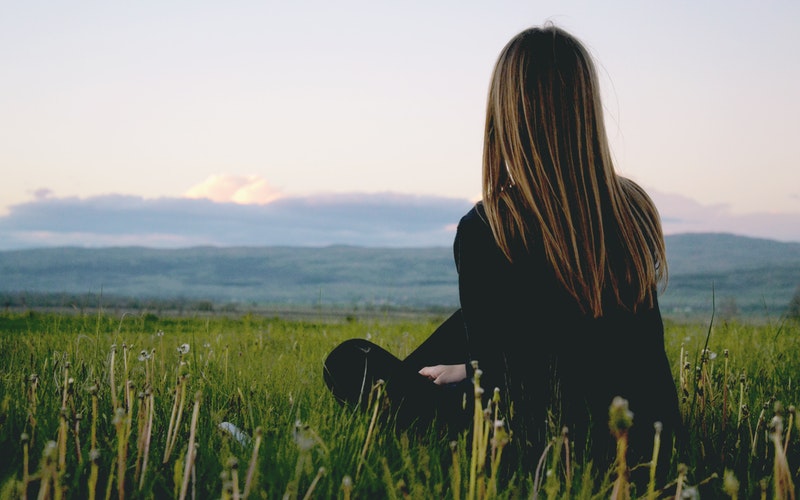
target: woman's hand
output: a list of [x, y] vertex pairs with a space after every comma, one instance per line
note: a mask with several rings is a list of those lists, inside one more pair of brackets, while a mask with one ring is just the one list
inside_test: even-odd
[[466, 379], [466, 367], [463, 363], [456, 365], [439, 365], [423, 367], [418, 373], [428, 378], [438, 385], [442, 385], [459, 382]]

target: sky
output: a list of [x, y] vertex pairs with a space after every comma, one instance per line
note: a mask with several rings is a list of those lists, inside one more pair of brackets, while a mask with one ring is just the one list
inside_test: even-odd
[[[800, 41], [798, 1], [523, 1], [228, 1], [3, 2], [0, 12], [0, 249], [63, 244], [107, 245], [135, 243], [164, 246], [247, 243], [446, 244], [462, 209], [478, 199], [486, 92], [496, 56], [511, 37], [529, 26], [552, 22], [581, 39], [595, 58], [600, 75], [607, 128], [618, 172], [641, 183], [656, 200], [667, 232], [714, 231], [800, 242], [800, 174], [796, 142], [800, 134], [800, 60], [795, 53]], [[368, 211], [385, 214], [380, 238], [371, 239], [357, 221], [327, 218], [320, 211], [358, 218]], [[279, 218], [294, 237], [264, 223]], [[404, 223], [413, 217], [427, 229]]]

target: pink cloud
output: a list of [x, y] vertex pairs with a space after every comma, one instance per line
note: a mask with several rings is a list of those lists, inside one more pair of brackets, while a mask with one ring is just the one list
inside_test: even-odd
[[273, 187], [264, 179], [258, 176], [240, 176], [228, 174], [211, 175], [203, 182], [192, 187], [185, 193], [183, 197], [194, 199], [209, 199], [215, 202], [225, 203], [229, 202], [246, 205], [260, 205], [267, 204], [282, 197], [282, 193], [277, 189]]
[[786, 241], [800, 241], [800, 213], [754, 213], [738, 214], [731, 211], [729, 205], [705, 205], [685, 196], [648, 190], [660, 213], [665, 234], [716, 232], [721, 232]]

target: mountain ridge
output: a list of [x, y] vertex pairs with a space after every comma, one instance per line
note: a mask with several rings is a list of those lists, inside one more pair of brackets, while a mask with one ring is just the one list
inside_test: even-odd
[[[457, 278], [451, 247], [438, 246], [411, 248], [373, 247], [339, 244], [316, 247], [292, 246], [198, 246], [170, 249], [135, 246], [85, 248], [74, 246], [0, 251], [0, 294], [64, 293], [77, 294], [96, 293], [137, 298], [185, 298], [237, 304], [260, 304], [327, 305], [353, 307], [395, 306], [402, 307], [457, 307]], [[663, 312], [702, 312], [721, 307], [730, 314], [782, 314], [800, 284], [800, 243], [788, 242], [724, 233], [682, 233], [665, 237], [670, 280], [666, 289], [659, 297]]]

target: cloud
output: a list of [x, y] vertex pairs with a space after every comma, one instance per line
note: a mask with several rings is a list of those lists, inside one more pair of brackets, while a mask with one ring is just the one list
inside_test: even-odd
[[50, 197], [54, 194], [53, 191], [47, 188], [41, 188], [36, 190], [32, 193], [35, 199], [40, 200], [45, 199]]
[[[78, 246], [93, 247], [133, 245], [166, 248], [208, 245], [217, 246], [322, 246], [338, 244], [374, 247], [423, 247], [452, 245], [457, 221], [474, 204], [473, 200], [388, 193], [369, 194], [352, 193], [348, 194], [320, 194], [301, 197], [281, 196], [266, 204], [243, 204], [239, 202], [216, 202], [206, 198], [169, 198], [147, 199], [138, 196], [110, 195], [87, 198], [60, 198], [50, 195], [11, 207], [8, 214], [0, 217], [0, 250], [55, 246]], [[662, 217], [665, 233], [721, 232], [786, 241], [800, 241], [800, 214], [734, 214], [724, 205], [703, 205], [683, 196], [650, 191]], [[234, 184], [236, 194], [242, 187], [257, 186], [258, 182]], [[211, 182], [208, 186], [223, 186], [225, 182]]]
[[664, 193], [652, 189], [648, 191], [659, 210], [665, 234], [716, 232], [732, 233], [747, 236], [787, 241], [800, 241], [800, 213], [753, 213], [741, 214], [733, 213], [728, 205], [703, 205], [687, 197], [681, 195]]
[[267, 204], [253, 205], [214, 202], [208, 199], [166, 198], [152, 199], [123, 195], [110, 195], [87, 198], [48, 198], [12, 206], [8, 215], [0, 217], [0, 249], [72, 245], [77, 246], [125, 246], [182, 247], [202, 245], [228, 246], [290, 245], [295, 246], [319, 246], [342, 244], [365, 246], [418, 247], [451, 245], [454, 235], [453, 221], [457, 221], [473, 205], [469, 200], [382, 193], [378, 194], [345, 194], [279, 198]]
[[280, 191], [274, 188], [264, 179], [258, 176], [239, 176], [227, 174], [211, 175], [201, 183], [194, 186], [187, 191], [184, 196], [191, 199], [207, 199], [221, 203], [230, 202], [240, 204], [267, 204], [278, 199], [283, 195]]

